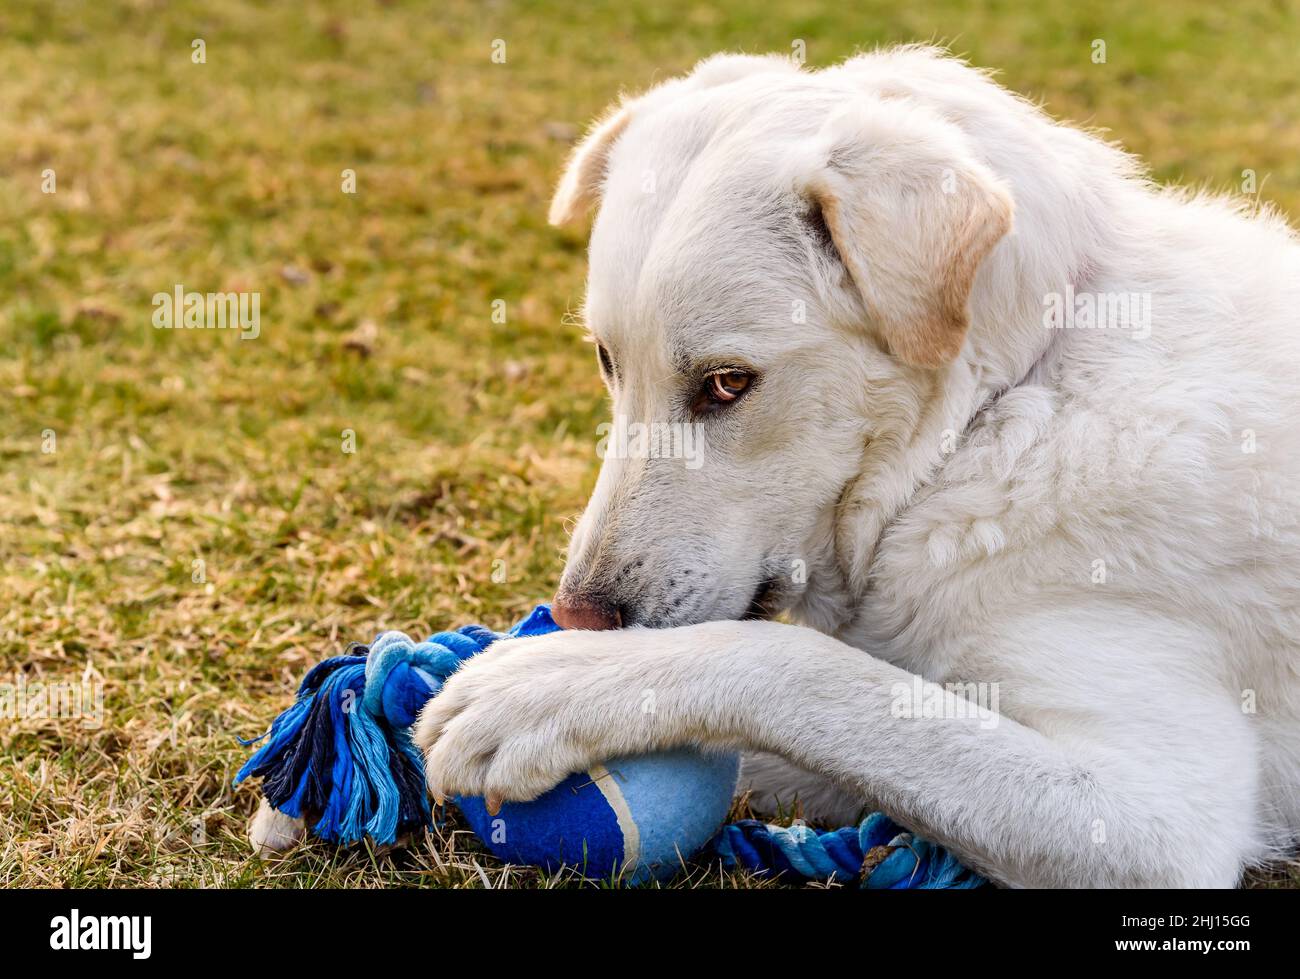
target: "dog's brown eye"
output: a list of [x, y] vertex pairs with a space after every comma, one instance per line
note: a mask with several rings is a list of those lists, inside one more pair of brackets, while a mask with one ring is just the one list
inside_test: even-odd
[[713, 374], [709, 378], [709, 393], [714, 402], [725, 403], [734, 401], [742, 395], [749, 386], [753, 375], [738, 371], [730, 371]]
[[698, 414], [710, 414], [726, 409], [744, 395], [753, 385], [755, 375], [739, 369], [721, 369], [706, 375], [691, 404], [691, 410]]

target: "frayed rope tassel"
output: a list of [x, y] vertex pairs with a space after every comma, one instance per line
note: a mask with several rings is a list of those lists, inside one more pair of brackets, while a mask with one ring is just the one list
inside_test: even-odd
[[263, 794], [272, 807], [291, 817], [313, 820], [312, 834], [338, 844], [354, 843], [368, 836], [378, 845], [394, 844], [398, 836], [432, 824], [422, 761], [409, 734], [421, 708], [463, 662], [502, 637], [540, 635], [557, 630], [547, 606], [540, 606], [505, 635], [474, 625], [452, 632], [440, 632], [420, 644], [398, 631], [384, 632], [370, 646], [354, 645], [348, 654], [327, 659], [312, 669], [302, 681], [294, 704], [281, 714], [264, 737], [241, 743], [267, 742], [238, 771], [235, 785], [252, 775], [261, 778]]

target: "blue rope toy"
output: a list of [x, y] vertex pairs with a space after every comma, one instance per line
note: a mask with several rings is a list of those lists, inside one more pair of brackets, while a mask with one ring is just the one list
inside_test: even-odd
[[[546, 635], [559, 629], [543, 604], [503, 635], [477, 625], [435, 634], [420, 644], [396, 630], [381, 634], [370, 646], [354, 644], [346, 654], [329, 658], [310, 670], [300, 685], [295, 702], [274, 721], [268, 733], [243, 745], [266, 741], [238, 771], [235, 785], [252, 775], [261, 779], [263, 795], [272, 806], [288, 816], [310, 820], [313, 835], [344, 846], [368, 837], [380, 845], [393, 844], [402, 835], [434, 824], [420, 757], [409, 734], [420, 710], [462, 663], [502, 638]], [[786, 828], [746, 819], [722, 827], [709, 845], [724, 867], [746, 869], [761, 876], [810, 881], [858, 882], [869, 889], [967, 889], [987, 883], [940, 847], [912, 836], [881, 813], [871, 814], [859, 826], [821, 832], [799, 825]], [[482, 800], [456, 800], [485, 844], [489, 843], [482, 821]]]

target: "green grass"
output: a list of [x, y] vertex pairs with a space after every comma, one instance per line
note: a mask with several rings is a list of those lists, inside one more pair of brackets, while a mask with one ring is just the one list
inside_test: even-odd
[[[249, 857], [242, 832], [256, 793], [229, 783], [245, 752], [233, 739], [263, 730], [309, 663], [385, 627], [420, 633], [476, 619], [501, 627], [550, 593], [561, 567], [566, 521], [580, 510], [597, 468], [594, 445], [606, 404], [589, 349], [564, 318], [582, 297], [584, 233], [545, 226], [546, 201], [573, 132], [618, 94], [683, 71], [714, 50], [787, 51], [801, 38], [815, 67], [885, 41], [945, 40], [1060, 117], [1100, 126], [1150, 162], [1157, 176], [1235, 192], [1248, 168], [1284, 212], [1300, 214], [1300, 14], [1291, 0], [1216, 7], [1164, 0], [1079, 4], [857, 2], [815, 12], [806, 0], [553, 3], [349, 3], [45, 2], [10, 0], [0, 11], [0, 638], [0, 680], [78, 680], [88, 668], [103, 679], [106, 716], [97, 730], [74, 720], [0, 720], [0, 882], [25, 885], [321, 886], [566, 884], [495, 864], [453, 827], [393, 856], [309, 847], [267, 864]], [[151, 297], [181, 284], [193, 290], [260, 292], [262, 335], [153, 330]], [[700, 866], [680, 886], [755, 886]], [[1091, 63], [1092, 39], [1107, 41], [1107, 64]], [[492, 39], [507, 41], [507, 63], [490, 62]], [[191, 62], [192, 39], [206, 41], [206, 64]], [[357, 194], [340, 190], [346, 168], [357, 171]], [[56, 171], [57, 193], [40, 192], [45, 169]], [[505, 300], [506, 322], [493, 322], [493, 300]], [[355, 432], [356, 452], [342, 452], [344, 430]]]

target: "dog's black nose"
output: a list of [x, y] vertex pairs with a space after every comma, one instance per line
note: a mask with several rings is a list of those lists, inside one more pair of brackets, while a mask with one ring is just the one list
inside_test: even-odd
[[603, 599], [579, 595], [571, 595], [561, 592], [556, 595], [552, 605], [552, 616], [557, 624], [567, 630], [582, 630], [601, 631], [621, 628], [623, 623], [620, 609], [614, 604]]

